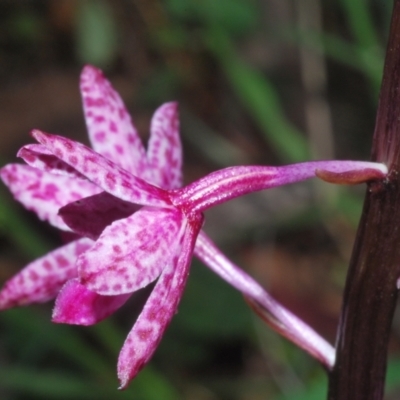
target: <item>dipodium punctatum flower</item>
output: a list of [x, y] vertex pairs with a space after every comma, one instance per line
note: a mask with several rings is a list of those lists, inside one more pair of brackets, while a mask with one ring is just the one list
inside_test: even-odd
[[57, 296], [53, 317], [56, 322], [87, 325], [100, 321], [125, 303], [132, 293], [154, 281], [155, 285], [144, 307], [122, 347], [118, 362], [118, 375], [123, 389], [149, 360], [176, 310], [184, 289], [193, 253], [197, 254], [206, 264], [254, 302], [269, 310], [276, 319], [278, 330], [329, 366], [333, 363], [333, 350], [321, 337], [268, 297], [259, 285], [225, 258], [201, 230], [203, 220], [203, 211], [215, 205], [244, 194], [319, 176], [324, 179], [336, 182], [352, 183], [384, 178], [388, 171], [383, 164], [351, 161], [315, 161], [280, 167], [253, 166], [233, 167], [217, 171], [182, 188], [181, 166], [182, 162], [177, 105], [169, 102], [158, 109], [151, 122], [149, 143], [146, 152], [120, 97], [97, 69], [87, 66], [82, 73], [81, 86], [85, 115], [92, 149], [69, 139], [35, 130], [32, 134], [39, 144], [26, 145], [17, 153], [28, 165], [10, 164], [0, 170], [1, 178], [20, 202], [56, 227], [76, 233], [80, 238], [35, 261], [6, 283], [0, 294], [0, 309], [51, 299]]

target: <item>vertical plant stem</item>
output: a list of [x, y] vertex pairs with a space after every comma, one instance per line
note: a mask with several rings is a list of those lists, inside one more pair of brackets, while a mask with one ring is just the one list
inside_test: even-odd
[[400, 275], [400, 48], [400, 0], [395, 0], [378, 109], [372, 151], [372, 160], [385, 163], [390, 171], [387, 181], [371, 183], [368, 189], [347, 278], [337, 341], [337, 360], [329, 378], [329, 400], [381, 400], [383, 396], [386, 369], [388, 344], [397, 295], [396, 281]]

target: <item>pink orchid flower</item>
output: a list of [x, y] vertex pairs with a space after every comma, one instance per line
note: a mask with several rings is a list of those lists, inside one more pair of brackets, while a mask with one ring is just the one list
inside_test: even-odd
[[324, 339], [268, 296], [260, 286], [226, 258], [201, 230], [204, 210], [240, 195], [318, 176], [334, 182], [362, 182], [386, 177], [387, 169], [383, 164], [351, 161], [316, 161], [281, 167], [250, 166], [229, 168], [215, 172], [181, 189], [181, 167], [182, 161], [177, 108], [176, 103], [167, 103], [157, 110], [151, 122], [151, 134], [146, 152], [120, 97], [97, 69], [88, 65], [82, 73], [81, 86], [86, 121], [93, 150], [79, 143], [35, 130], [31, 135], [40, 143], [25, 146], [17, 153], [28, 165], [10, 164], [1, 169], [0, 176], [18, 201], [58, 228], [77, 233], [81, 237], [33, 262], [6, 283], [0, 294], [0, 309], [48, 300], [58, 295], [53, 315], [54, 322], [88, 325], [102, 320], [124, 304], [133, 292], [157, 281], [142, 311], [123, 345], [118, 362], [118, 375], [123, 389], [150, 358], [177, 308], [187, 279], [191, 257], [194, 253], [218, 274], [251, 299], [253, 303], [271, 311], [271, 322], [282, 333], [328, 366], [333, 364], [334, 350]]

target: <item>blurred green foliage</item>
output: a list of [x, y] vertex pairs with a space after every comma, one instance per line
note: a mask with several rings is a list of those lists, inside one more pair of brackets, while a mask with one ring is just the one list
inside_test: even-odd
[[[111, 319], [91, 328], [54, 325], [49, 322], [50, 310], [45, 306], [7, 311], [0, 315], [0, 396], [5, 399], [110, 399], [163, 400], [184, 398], [189, 400], [263, 398], [283, 400], [318, 400], [326, 397], [326, 378], [319, 366], [302, 353], [271, 332], [260, 338], [257, 327], [240, 295], [201, 266], [195, 264], [181, 306], [152, 363], [143, 370], [126, 392], [116, 392], [115, 368], [118, 351], [133, 321], [126, 322], [124, 317]], [[289, 45], [306, 46], [326, 59], [351, 68], [363, 77], [371, 94], [371, 104], [376, 103], [382, 73], [385, 31], [390, 11], [386, 3], [360, 0], [342, 0], [333, 5], [327, 0], [321, 1], [321, 7], [337, 7], [343, 17], [346, 34], [342, 35], [337, 32], [300, 30], [293, 21], [274, 31], [262, 26], [262, 8], [271, 6], [267, 0], [166, 0], [147, 3], [156, 10], [163, 9], [164, 23], [148, 20], [141, 37], [150, 37], [149, 44], [153, 53], [167, 61], [156, 63], [142, 88], [142, 101], [155, 102], [171, 97], [190, 79], [190, 72], [168, 61], [168, 54], [180, 52], [210, 59], [217, 66], [226, 84], [260, 132], [262, 139], [281, 163], [297, 162], [310, 158], [311, 146], [306, 134], [288, 115], [284, 96], [269, 73], [243, 56], [239, 45], [254, 35], [276, 34], [275, 40], [282, 47]], [[120, 15], [113, 7], [113, 1], [88, 1], [76, 2], [73, 14], [74, 51], [78, 63], [93, 63], [105, 69], [118, 64], [122, 45], [134, 38], [124, 38]], [[27, 217], [1, 191], [0, 196], [0, 232], [23, 258], [30, 259], [49, 251], [47, 236], [38, 234]], [[340, 189], [330, 209], [313, 207], [291, 217], [292, 224], [318, 223], [324, 218], [345, 218], [355, 226], [361, 207], [361, 198]], [[17, 43], [36, 44], [47, 35], [44, 17], [31, 8], [10, 13], [7, 27], [12, 31]], [[239, 146], [217, 135], [214, 130], [192, 116], [193, 130], [207, 131], [207, 143], [219, 143], [201, 147], [205, 157], [224, 166], [244, 153]], [[270, 369], [271, 375], [244, 375], [224, 365], [225, 376], [214, 369], [221, 357], [238, 366], [258, 347], [265, 347], [265, 361]], [[389, 363], [387, 383], [388, 391], [394, 394], [399, 389], [400, 363], [397, 358]], [[377, 7], [385, 23], [379, 25], [373, 15]], [[144, 2], [131, 2], [140, 10]], [[227, 354], [218, 352], [222, 345], [226, 346]], [[286, 386], [291, 382], [296, 382], [290, 389]]]
[[93, 1], [86, 1], [80, 2], [77, 9], [76, 22], [76, 49], [78, 57], [86, 62], [100, 67], [105, 68], [112, 64], [117, 54], [118, 48], [118, 31], [116, 25], [117, 23], [112, 16], [112, 10], [111, 5], [106, 1], [97, 0]]

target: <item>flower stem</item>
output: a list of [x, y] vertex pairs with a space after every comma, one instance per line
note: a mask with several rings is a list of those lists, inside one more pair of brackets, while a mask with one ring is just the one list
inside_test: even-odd
[[400, 156], [400, 0], [395, 0], [377, 116], [372, 151], [372, 160], [386, 164], [389, 170], [389, 176], [383, 181], [370, 183], [366, 197], [347, 278], [337, 340], [337, 354], [335, 366], [329, 376], [329, 400], [381, 400], [383, 397], [388, 345], [392, 321], [397, 299], [396, 281], [400, 275]]

